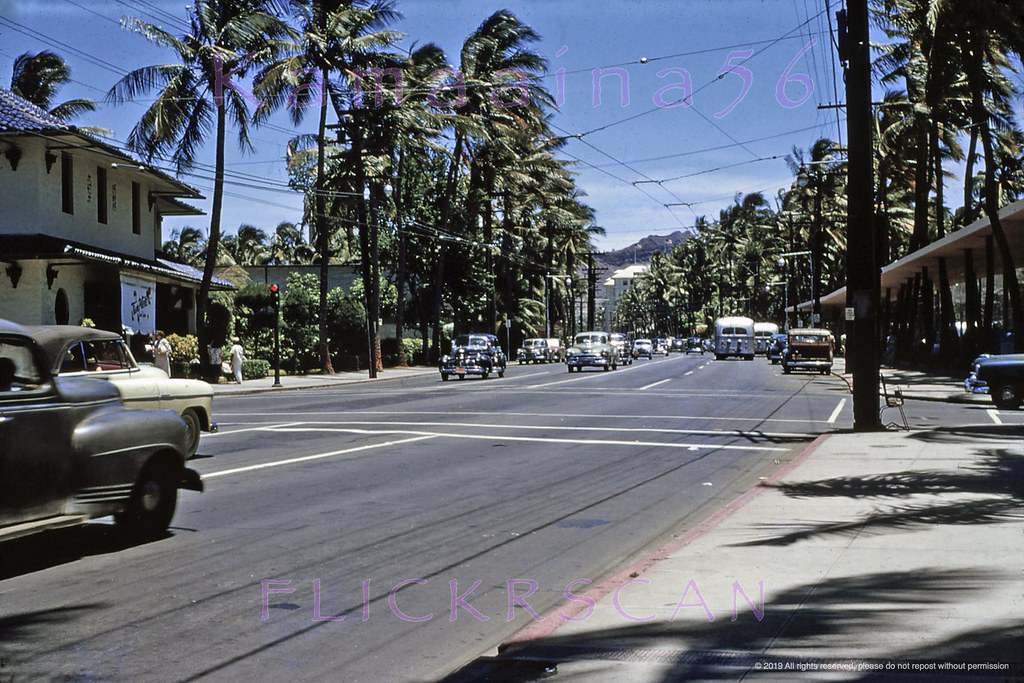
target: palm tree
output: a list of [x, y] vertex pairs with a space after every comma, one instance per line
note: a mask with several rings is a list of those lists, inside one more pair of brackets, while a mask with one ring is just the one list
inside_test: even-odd
[[282, 222], [277, 227], [269, 245], [269, 263], [276, 265], [288, 264], [295, 265], [310, 263], [316, 254], [307, 242], [301, 228], [290, 222]]
[[205, 253], [207, 246], [205, 237], [201, 230], [193, 227], [185, 227], [180, 229], [174, 229], [171, 234], [171, 239], [165, 242], [162, 247], [162, 251], [168, 259], [181, 263], [193, 266], [200, 266], [205, 259]]
[[125, 18], [122, 23], [128, 29], [138, 32], [155, 44], [172, 49], [178, 59], [174, 63], [146, 66], [131, 71], [110, 89], [106, 98], [119, 105], [153, 91], [157, 91], [157, 97], [133, 128], [128, 139], [129, 147], [149, 161], [155, 158], [174, 160], [179, 174], [191, 169], [211, 132], [215, 135], [215, 175], [206, 258], [197, 303], [197, 321], [200, 348], [205, 348], [207, 333], [206, 316], [210, 287], [219, 249], [224, 178], [224, 153], [229, 115], [238, 132], [238, 144], [242, 150], [250, 150], [247, 103], [242, 93], [232, 87], [225, 87], [225, 80], [241, 75], [250, 62], [267, 58], [273, 42], [269, 40], [280, 32], [280, 23], [269, 11], [270, 0], [197, 0], [189, 12], [189, 33], [178, 37], [138, 18]]
[[53, 106], [53, 101], [59, 88], [71, 81], [71, 70], [61, 56], [49, 51], [43, 51], [35, 54], [24, 53], [15, 58], [12, 71], [11, 91], [47, 111], [53, 117], [63, 122], [67, 122], [82, 114], [96, 110], [96, 104], [94, 100], [83, 98], [69, 100]]
[[[354, 84], [359, 81], [358, 71], [376, 51], [390, 47], [400, 35], [382, 28], [398, 17], [390, 0], [293, 0], [290, 4], [294, 27], [281, 46], [283, 56], [267, 65], [256, 77], [255, 93], [263, 101], [255, 114], [255, 123], [263, 123], [277, 108], [286, 107], [295, 126], [301, 122], [307, 110], [315, 107], [319, 115], [316, 142], [315, 195], [313, 205], [313, 221], [320, 261], [320, 358], [322, 371], [329, 374], [334, 372], [329, 349], [327, 327], [327, 303], [330, 257], [330, 238], [327, 223], [326, 127], [329, 102], [338, 111], [349, 106], [355, 97]], [[363, 274], [368, 300], [373, 298], [374, 280]], [[367, 307], [368, 319], [372, 319], [371, 306]], [[355, 195], [363, 194], [361, 186]]]

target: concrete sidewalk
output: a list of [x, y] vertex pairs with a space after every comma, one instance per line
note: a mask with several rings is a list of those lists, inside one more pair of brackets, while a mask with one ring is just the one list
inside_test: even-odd
[[[986, 394], [974, 394], [966, 392], [963, 385], [964, 377], [955, 377], [909, 369], [882, 367], [879, 373], [884, 380], [889, 395], [893, 395], [895, 389], [899, 388], [905, 399], [972, 404], [991, 404], [991, 398]], [[833, 373], [842, 376], [849, 384], [852, 380], [852, 375], [846, 372], [845, 358], [836, 358], [833, 367]]]
[[268, 377], [252, 380], [247, 380], [240, 384], [228, 383], [223, 380], [218, 384], [210, 384], [216, 395], [231, 395], [302, 389], [318, 389], [370, 382], [378, 382], [387, 380], [406, 379], [439, 374], [435, 367], [421, 366], [412, 366], [403, 368], [387, 368], [378, 372], [377, 379], [369, 379], [368, 371], [354, 372], [339, 372], [333, 375], [281, 375], [281, 387], [274, 387], [273, 373]]
[[839, 433], [820, 437], [773, 477], [697, 526], [598, 586], [575, 586], [575, 597], [524, 630], [508, 644], [450, 677], [449, 681], [554, 681], [809, 680], [1024, 680], [1024, 666], [1024, 427], [988, 425], [909, 432]]

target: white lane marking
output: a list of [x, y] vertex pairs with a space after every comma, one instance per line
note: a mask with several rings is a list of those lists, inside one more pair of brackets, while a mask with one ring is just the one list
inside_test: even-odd
[[530, 373], [525, 375], [511, 374], [506, 370], [506, 375], [505, 379], [510, 380], [515, 380], [538, 376], [546, 375], [550, 375], [552, 373], [546, 372], [538, 372]]
[[751, 438], [810, 438], [814, 434], [802, 433], [750, 431], [746, 430], [681, 429], [659, 428], [635, 428], [546, 425], [509, 425], [460, 422], [389, 421], [336, 420], [338, 421], [305, 421], [293, 425], [335, 425], [393, 427], [456, 427], [519, 430], [578, 431], [591, 432], [644, 433], [688, 434], [695, 435], [733, 436]]
[[290, 422], [277, 425], [272, 425], [262, 424], [256, 427], [251, 427], [221, 431], [207, 434], [206, 433], [202, 434], [202, 439], [205, 440], [219, 436], [255, 431], [265, 430], [274, 427], [284, 427], [304, 424], [301, 422]]
[[[435, 438], [435, 435], [420, 435], [410, 438], [376, 444], [372, 444], [329, 452], [252, 465], [209, 473], [201, 474], [203, 480], [235, 474], [312, 461], [334, 457], [362, 451], [393, 446]], [[283, 428], [297, 431], [293, 427]]]
[[667, 379], [664, 379], [647, 385], [639, 388], [638, 391], [643, 391], [660, 385], [671, 381], [671, 377]]
[[1003, 423], [999, 415], [998, 410], [994, 409], [987, 409], [986, 411], [989, 416], [996, 425], [1002, 425]]
[[684, 376], [688, 376], [694, 374], [694, 370], [693, 372], [692, 370], [685, 373], [684, 372]]
[[[588, 372], [578, 371], [579, 376], [577, 377], [539, 384], [527, 385], [525, 389], [533, 389], [573, 382], [600, 376], [607, 376], [610, 374], [617, 376], [630, 371], [642, 369], [646, 367], [650, 367], [651, 363], [642, 365], [634, 364], [627, 367], [619, 366], [617, 370], [612, 371]], [[670, 359], [658, 359], [655, 363], [665, 362]]]
[[331, 432], [365, 434], [405, 434], [418, 435], [424, 438], [439, 437], [458, 439], [568, 444], [576, 445], [621, 446], [723, 450], [760, 451], [769, 451], [786, 452], [786, 448], [732, 445], [673, 443], [617, 440], [565, 439], [549, 437], [524, 437], [504, 435], [469, 434], [395, 430], [371, 430], [336, 428], [320, 428], [290, 427], [272, 430], [285, 433]]
[[[662, 415], [646, 414], [642, 415], [600, 414], [593, 413], [581, 414], [558, 413], [553, 416], [564, 418], [623, 419], [676, 420], [701, 420], [714, 422], [723, 421], [781, 422], [805, 424], [821, 423], [824, 421], [812, 419], [764, 418], [755, 416], [747, 417], [703, 416]], [[381, 415], [392, 416], [405, 415], [414, 416], [433, 415], [450, 416], [452, 411], [384, 411], [339, 409], [334, 411], [291, 411], [283, 410], [270, 413], [251, 412], [239, 413], [218, 413], [219, 415], [236, 416], [277, 416], [286, 415], [305, 416], [342, 415]], [[492, 411], [470, 411], [460, 410], [460, 415], [499, 416], [506, 417], [540, 417], [549, 418], [553, 417], [552, 413], [539, 413]]]
[[840, 414], [846, 403], [846, 399], [844, 398], [839, 401], [836, 407], [831, 414], [827, 421], [830, 424], [834, 424]]

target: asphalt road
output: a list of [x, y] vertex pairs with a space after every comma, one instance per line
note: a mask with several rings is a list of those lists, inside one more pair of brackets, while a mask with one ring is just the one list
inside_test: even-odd
[[[205, 436], [192, 466], [203, 474], [206, 492], [182, 492], [170, 535], [147, 544], [125, 545], [106, 523], [0, 545], [0, 683], [28, 680], [311, 680], [374, 681], [436, 680], [505, 639], [566, 598], [705, 517], [793, 457], [819, 433], [851, 426], [850, 396], [838, 378], [782, 374], [763, 359], [748, 362], [675, 355], [605, 372], [566, 373], [564, 366], [512, 366], [504, 379], [440, 382], [438, 376], [324, 390], [218, 398], [215, 408], [222, 432]], [[932, 403], [910, 411], [916, 425], [945, 422], [969, 409]]]

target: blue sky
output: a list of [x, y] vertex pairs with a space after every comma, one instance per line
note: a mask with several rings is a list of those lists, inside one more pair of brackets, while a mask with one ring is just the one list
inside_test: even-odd
[[[808, 149], [819, 136], [839, 137], [836, 109], [819, 110], [818, 105], [834, 102], [833, 59], [825, 0], [470, 0], [399, 0], [397, 7], [404, 17], [393, 27], [407, 35], [404, 44], [435, 42], [457, 63], [462, 40], [496, 9], [508, 8], [542, 36], [535, 49], [549, 60], [548, 88], [554, 92], [564, 82], [564, 99], [553, 121], [559, 135], [586, 134], [566, 145], [565, 156], [578, 158], [578, 182], [608, 236], [597, 243], [600, 249], [620, 248], [648, 234], [664, 234], [692, 224], [696, 215], [716, 216], [736, 192], [764, 191], [770, 198], [793, 179], [783, 157], [795, 146]], [[0, 79], [7, 85], [12, 59], [24, 51], [54, 50], [70, 63], [74, 80], [58, 96], [101, 98], [122, 73], [138, 66], [167, 62], [171, 55], [117, 25], [121, 16], [138, 16], [177, 33], [185, 16], [185, 0], [0, 0]], [[294, 132], [312, 132], [316, 120], [312, 116], [296, 131], [282, 115], [270, 127], [254, 131], [256, 154], [244, 156], [229, 148], [228, 171], [253, 177], [226, 189], [223, 226], [228, 233], [244, 222], [270, 230], [279, 222], [301, 220], [301, 197], [280, 190], [287, 179], [283, 159], [286, 142]], [[106, 105], [79, 123], [112, 129], [116, 140], [125, 140], [147, 101], [119, 106]], [[183, 180], [211, 195], [210, 173], [200, 170]], [[165, 232], [185, 224], [204, 227], [204, 219], [166, 219]], [[673, 106], [688, 92], [680, 85], [688, 75], [692, 96], [690, 106]], [[619, 69], [601, 78], [596, 88], [594, 69]], [[842, 69], [836, 64], [835, 78], [842, 98]], [[213, 164], [212, 144], [200, 161]], [[845, 121], [840, 118], [841, 134], [845, 141]], [[197, 204], [209, 210], [209, 200]], [[686, 202], [693, 206], [663, 206]], [[829, 0], [834, 13], [838, 0]]]

